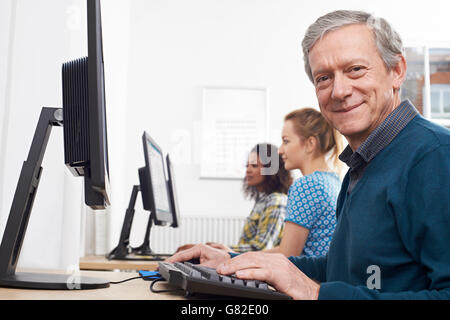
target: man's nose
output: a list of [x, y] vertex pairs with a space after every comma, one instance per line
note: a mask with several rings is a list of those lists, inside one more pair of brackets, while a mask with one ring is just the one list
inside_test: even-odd
[[346, 97], [350, 96], [352, 92], [351, 79], [349, 79], [342, 74], [339, 73], [334, 76], [333, 82], [332, 99], [337, 100], [341, 100], [339, 101], [345, 100]]

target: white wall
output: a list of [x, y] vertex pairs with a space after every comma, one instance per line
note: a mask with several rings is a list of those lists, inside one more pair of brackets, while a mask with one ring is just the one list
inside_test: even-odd
[[[0, 221], [2, 230], [4, 229], [22, 164], [26, 160], [41, 108], [48, 107], [61, 106], [61, 64], [65, 61], [72, 59], [71, 55], [79, 45], [71, 46], [72, 37], [77, 37], [66, 25], [67, 8], [77, 1], [29, 1], [22, 0], [8, 3], [16, 7], [9, 17], [11, 31], [7, 38], [13, 36], [13, 41], [2, 38], [2, 51], [9, 53], [7, 67], [10, 72], [2, 91], [8, 98], [3, 100], [3, 109], [6, 115], [2, 124], [2, 136], [6, 137], [2, 146], [1, 172], [2, 196]], [[43, 172], [19, 261], [19, 266], [54, 268], [77, 263], [73, 256], [60, 253], [79, 248], [80, 239], [80, 197], [76, 191], [70, 192], [73, 188], [80, 190], [79, 182], [66, 177], [62, 148], [62, 128], [53, 128], [43, 162]], [[75, 229], [77, 233], [69, 233]], [[79, 38], [76, 42], [81, 43]]]
[[[7, 1], [0, 2], [0, 38], [2, 46], [2, 50], [0, 50], [0, 150], [2, 150], [7, 140], [7, 128], [8, 110], [5, 106], [9, 104], [10, 94], [9, 79], [11, 76], [11, 68], [9, 67], [11, 58], [11, 52], [10, 48], [12, 47], [15, 31], [10, 27], [14, 24], [11, 17], [15, 17], [15, 6], [11, 0]], [[3, 178], [4, 167], [6, 156], [4, 153], [0, 153], [0, 178]], [[0, 209], [3, 202], [3, 184], [0, 182]]]
[[[310, 2], [294, 0], [131, 0], [108, 0], [102, 2], [107, 108], [113, 206], [105, 214], [110, 229], [102, 250], [110, 249], [116, 245], [132, 186], [138, 183], [137, 168], [144, 165], [141, 141], [142, 130], [148, 131], [166, 151], [176, 153], [176, 138], [183, 133], [186, 145], [191, 145], [191, 161], [175, 161], [180, 207], [183, 215], [246, 216], [253, 204], [242, 196], [240, 180], [199, 180], [200, 167], [198, 162], [201, 112], [201, 87], [212, 85], [262, 87], [269, 88], [270, 141], [278, 144], [283, 115], [295, 108], [317, 105], [313, 89], [304, 73], [300, 44], [305, 30], [318, 16], [335, 9], [363, 9], [388, 19], [401, 34], [406, 45], [426, 44], [450, 46], [448, 8], [447, 1], [330, 1]], [[21, 166], [26, 157], [41, 106], [61, 106], [60, 68], [63, 62], [86, 54], [84, 0], [18, 0], [15, 20], [10, 17], [12, 0], [1, 0], [0, 5], [0, 107], [0, 134], [8, 133], [0, 156], [1, 194], [0, 231], [4, 228]], [[79, 207], [82, 181], [69, 175], [63, 164], [62, 130], [54, 127], [43, 164], [44, 172], [19, 263], [22, 267], [65, 268], [75, 263], [79, 254], [93, 253], [92, 216]], [[139, 198], [136, 208], [134, 243], [141, 242], [147, 215], [142, 212]], [[15, 21], [13, 48], [9, 47], [10, 21]], [[11, 69], [11, 78], [7, 85], [6, 80], [6, 66]], [[10, 110], [7, 119], [3, 121], [5, 110]], [[9, 63], [7, 52], [14, 53]]]
[[406, 44], [441, 41], [450, 44], [448, 10], [449, 5], [444, 1], [338, 1], [327, 0], [311, 2], [294, 0], [232, 0], [222, 1], [200, 0], [133, 0], [131, 5], [129, 87], [127, 110], [128, 127], [124, 131], [128, 142], [124, 151], [130, 164], [123, 184], [126, 188], [137, 181], [136, 168], [144, 163], [139, 139], [143, 129], [147, 131], [169, 152], [175, 148], [175, 135], [185, 130], [190, 138], [192, 161], [177, 163], [176, 168], [181, 211], [187, 215], [202, 214], [219, 216], [234, 215], [247, 215], [252, 203], [242, 197], [240, 181], [206, 180], [199, 179], [200, 168], [197, 156], [200, 152], [198, 129], [201, 119], [201, 87], [206, 86], [220, 86], [269, 87], [270, 141], [279, 145], [283, 115], [294, 109], [307, 106], [318, 107], [314, 91], [304, 71], [301, 50], [301, 41], [307, 27], [319, 16], [335, 9], [362, 9], [387, 18], [401, 32]]
[[[0, 174], [1, 194], [0, 229], [3, 234], [21, 167], [27, 156], [41, 108], [45, 106], [62, 106], [61, 74], [62, 63], [87, 55], [86, 22], [86, 2], [82, 0], [43, 0], [39, 1], [27, 0], [17, 0], [15, 4], [15, 16], [11, 17], [12, 1], [1, 2], [2, 25], [0, 59], [0, 66], [10, 71], [11, 77], [6, 81], [7, 72], [1, 72], [0, 92], [2, 111], [2, 137], [6, 137], [0, 156]], [[63, 140], [62, 128], [53, 128], [42, 165], [43, 173], [28, 226], [19, 261], [19, 267], [62, 269], [77, 267], [79, 255], [93, 251], [94, 244], [91, 225], [96, 222], [91, 213], [82, 203], [82, 178], [74, 178], [65, 167], [63, 156]], [[128, 1], [124, 5], [118, 0], [108, 0], [103, 11], [106, 16], [104, 26], [107, 30], [104, 45], [107, 57], [113, 62], [119, 57], [105, 73], [110, 90], [106, 93], [111, 100], [108, 106], [108, 116], [113, 130], [117, 110], [121, 111], [125, 94], [123, 82], [126, 77], [122, 76], [121, 69], [127, 65], [121, 55], [128, 50], [128, 45], [124, 44], [123, 49], [111, 40], [125, 30], [118, 21], [123, 20], [122, 15], [127, 12]], [[116, 154], [115, 144], [111, 143], [111, 166], [115, 172], [120, 172]], [[110, 129], [112, 141], [117, 141], [114, 131]], [[12, 34], [14, 40], [11, 47], [9, 38]], [[12, 53], [8, 61], [8, 52]]]

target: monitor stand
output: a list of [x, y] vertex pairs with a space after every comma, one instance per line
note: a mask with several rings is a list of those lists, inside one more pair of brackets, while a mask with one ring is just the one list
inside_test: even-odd
[[149, 241], [150, 237], [150, 233], [153, 223], [152, 217], [150, 215], [143, 243], [138, 247], [132, 248], [131, 253], [128, 254], [127, 257], [128, 260], [135, 260], [160, 261], [165, 259], [171, 256], [170, 254], [163, 254], [155, 253], [150, 247]]
[[101, 279], [73, 276], [75, 275], [61, 275], [46, 273], [16, 273], [16, 268], [38, 186], [42, 173], [42, 168], [41, 166], [52, 127], [63, 125], [62, 108], [47, 108], [43, 107], [41, 112], [27, 159], [23, 164], [17, 185], [8, 219], [0, 247], [0, 287], [8, 287], [38, 289], [55, 289], [60, 290], [104, 288], [109, 287], [109, 281]]
[[132, 191], [128, 207], [126, 211], [124, 221], [122, 227], [119, 243], [116, 248], [115, 248], [109, 253], [105, 256], [109, 260], [114, 259], [123, 260], [127, 260], [126, 258], [132, 250], [129, 240], [131, 229], [135, 211], [135, 205], [138, 193], [140, 192], [140, 185], [133, 185]]
[[[158, 254], [152, 251], [149, 244], [150, 240], [150, 233], [153, 223], [153, 219], [152, 214], [150, 214], [145, 235], [144, 240], [141, 246], [135, 248], [131, 247], [129, 239], [133, 220], [135, 211], [135, 207], [137, 196], [141, 190], [139, 185], [134, 185], [132, 191], [128, 207], [125, 216], [118, 245], [109, 253], [105, 256], [109, 260], [123, 260], [146, 261], [161, 261], [170, 256], [170, 254]], [[138, 170], [144, 169], [142, 168]]]

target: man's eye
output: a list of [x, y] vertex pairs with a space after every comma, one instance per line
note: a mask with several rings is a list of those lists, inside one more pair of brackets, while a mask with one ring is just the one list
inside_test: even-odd
[[351, 68], [350, 71], [350, 72], [357, 73], [361, 72], [363, 69], [363, 67], [361, 66], [355, 66]]
[[318, 77], [316, 80], [316, 83], [318, 83], [328, 80], [329, 77], [327, 76], [320, 76], [322, 77]]

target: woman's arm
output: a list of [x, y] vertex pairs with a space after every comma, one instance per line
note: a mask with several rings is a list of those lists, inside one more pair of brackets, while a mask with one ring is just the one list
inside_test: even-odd
[[265, 252], [269, 252], [274, 253], [274, 252], [281, 253], [287, 257], [292, 256], [299, 256], [302, 254], [304, 246], [308, 237], [309, 233], [309, 229], [292, 222], [286, 221], [284, 228], [283, 236], [280, 245], [271, 249], [265, 250]]

